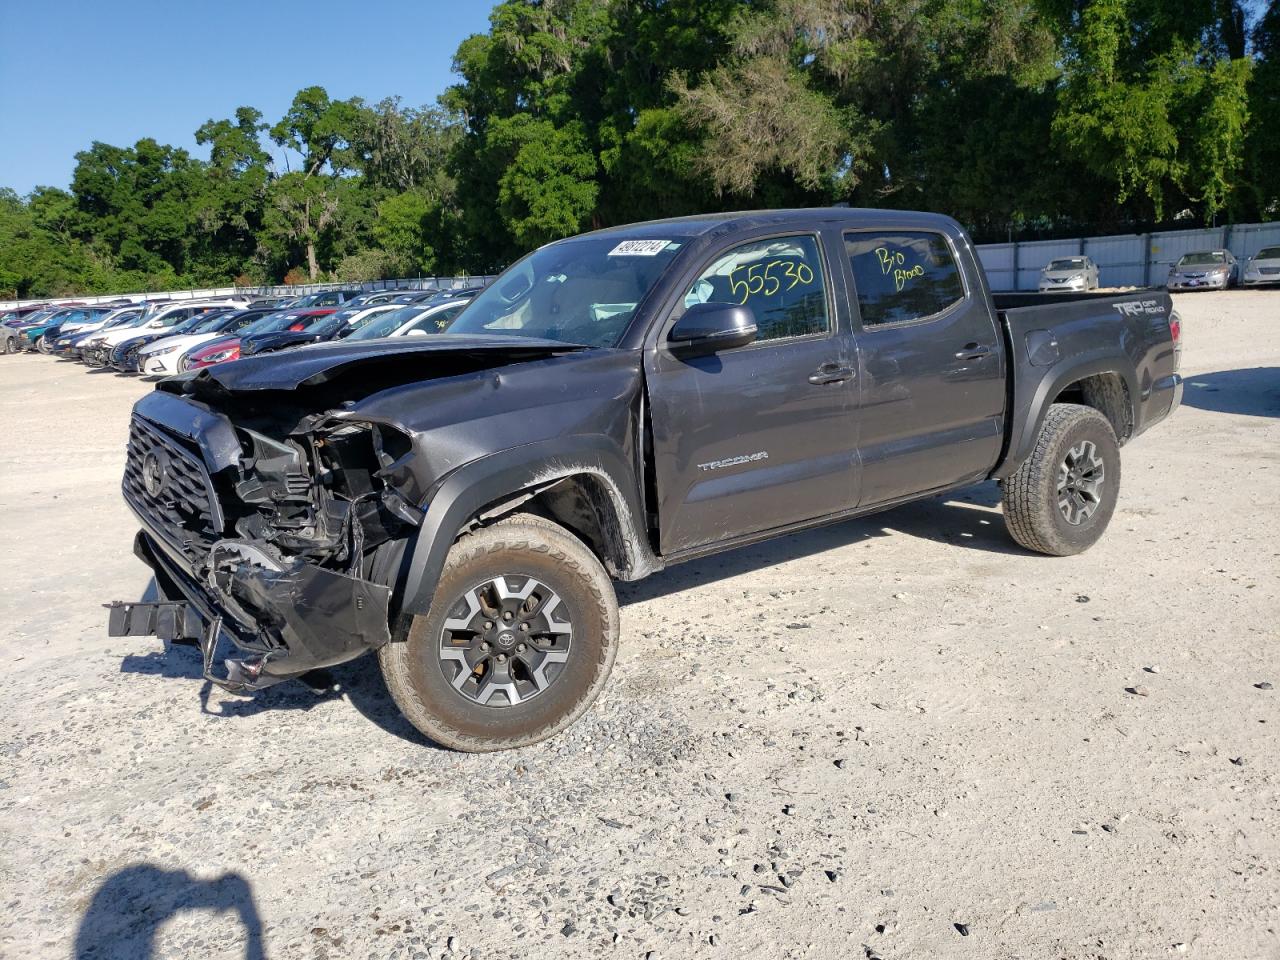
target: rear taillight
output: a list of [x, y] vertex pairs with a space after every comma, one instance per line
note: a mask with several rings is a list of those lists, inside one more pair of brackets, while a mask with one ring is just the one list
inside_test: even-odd
[[1180, 363], [1182, 350], [1181, 335], [1181, 321], [1176, 312], [1171, 311], [1169, 318], [1169, 327], [1172, 341], [1174, 346], [1175, 362], [1175, 371], [1180, 367]]

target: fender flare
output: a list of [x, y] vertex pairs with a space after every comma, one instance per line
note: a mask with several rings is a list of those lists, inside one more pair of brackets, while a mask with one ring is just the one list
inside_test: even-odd
[[422, 525], [406, 548], [399, 575], [400, 612], [409, 615], [426, 615], [449, 552], [460, 531], [488, 505], [566, 477], [589, 474], [603, 481], [621, 523], [628, 556], [627, 579], [637, 579], [662, 566], [649, 549], [634, 470], [617, 446], [604, 436], [573, 437], [572, 442], [557, 438], [512, 448], [471, 462], [447, 475], [426, 497]]
[[[1141, 394], [1131, 358], [1122, 353], [1109, 351], [1068, 358], [1046, 370], [1033, 388], [1025, 394], [1015, 388], [1011, 413], [1015, 425], [1006, 452], [991, 476], [998, 478], [1008, 477], [1016, 471], [1033, 449], [1051, 405], [1056, 397], [1068, 386], [1087, 377], [1104, 374], [1119, 375], [1128, 391], [1130, 423], [1137, 432], [1138, 400]], [[1024, 382], [1041, 369], [1024, 362], [1010, 373]]]

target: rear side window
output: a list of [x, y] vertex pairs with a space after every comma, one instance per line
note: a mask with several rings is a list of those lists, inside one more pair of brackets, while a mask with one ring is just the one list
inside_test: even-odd
[[737, 247], [719, 256], [690, 287], [683, 300], [686, 307], [703, 302], [727, 303], [747, 306], [753, 312], [757, 328], [757, 340], [762, 341], [826, 333], [829, 327], [825, 280], [817, 242], [813, 236], [803, 235], [756, 241]]
[[845, 235], [846, 252], [850, 259], [856, 287], [863, 327], [911, 321], [938, 314], [964, 299], [964, 290], [959, 270], [947, 242], [940, 233], [900, 231], [891, 233], [869, 234], [858, 233]]

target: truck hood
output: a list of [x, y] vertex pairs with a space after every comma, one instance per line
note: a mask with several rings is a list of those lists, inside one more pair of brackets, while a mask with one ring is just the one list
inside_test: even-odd
[[310, 345], [282, 352], [257, 355], [200, 370], [189, 377], [170, 378], [158, 388], [193, 394], [291, 390], [322, 385], [358, 370], [361, 381], [367, 384], [366, 394], [400, 383], [436, 376], [441, 363], [456, 357], [460, 367], [496, 367], [588, 349], [582, 346], [555, 341], [504, 335], [460, 335], [441, 334], [428, 337], [407, 337], [356, 342], [340, 341]]

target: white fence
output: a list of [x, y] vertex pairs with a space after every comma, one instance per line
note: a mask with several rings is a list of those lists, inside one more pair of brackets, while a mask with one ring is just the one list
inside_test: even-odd
[[1242, 260], [1266, 246], [1280, 245], [1280, 221], [1261, 224], [1243, 224], [1216, 228], [1057, 240], [977, 245], [976, 250], [987, 273], [991, 289], [998, 291], [1036, 291], [1041, 269], [1053, 258], [1086, 255], [1099, 265], [1100, 285], [1104, 287], [1157, 286], [1164, 284], [1169, 267], [1185, 253], [1200, 250], [1226, 248]]
[[89, 305], [123, 300], [140, 301], [152, 299], [185, 300], [217, 298], [238, 295], [251, 297], [295, 297], [331, 289], [358, 289], [365, 291], [392, 289], [412, 290], [419, 289], [452, 289], [484, 285], [494, 277], [488, 276], [458, 276], [454, 277], [432, 277], [352, 283], [328, 283], [239, 287], [234, 286], [170, 291], [156, 291], [90, 296], [71, 295], [53, 298], [0, 301], [0, 311], [30, 304], [46, 303], [75, 302]]

